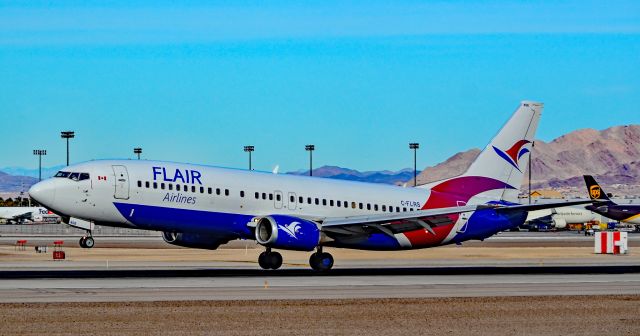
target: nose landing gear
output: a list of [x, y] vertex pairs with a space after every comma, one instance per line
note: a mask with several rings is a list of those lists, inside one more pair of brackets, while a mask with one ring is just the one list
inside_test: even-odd
[[283, 259], [281, 254], [277, 252], [271, 251], [271, 248], [267, 248], [266, 250], [259, 255], [258, 262], [261, 268], [266, 269], [272, 269], [274, 270], [280, 268], [283, 262]]
[[322, 272], [330, 270], [333, 266], [334, 262], [333, 256], [326, 252], [322, 252], [322, 248], [320, 246], [317, 251], [310, 256], [309, 263], [311, 267], [314, 271]]
[[90, 248], [94, 247], [95, 243], [90, 231], [87, 232], [88, 235], [81, 237], [79, 241], [79, 245], [83, 248]]

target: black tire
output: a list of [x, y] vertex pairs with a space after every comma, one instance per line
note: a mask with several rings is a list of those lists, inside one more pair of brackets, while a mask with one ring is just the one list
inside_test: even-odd
[[95, 243], [94, 239], [91, 237], [86, 237], [86, 239], [84, 241], [85, 248], [90, 248], [94, 247]]
[[270, 268], [274, 270], [275, 270], [281, 267], [283, 262], [283, 259], [281, 254], [277, 252], [269, 252], [267, 256], [268, 263]]
[[81, 237], [79, 241], [79, 244], [81, 248], [86, 248], [85, 243], [85, 238], [87, 237]]
[[322, 272], [330, 270], [333, 266], [334, 260], [331, 254], [325, 252], [321, 253], [316, 252], [311, 255], [309, 261], [311, 268], [315, 271]]
[[269, 264], [267, 260], [267, 252], [263, 252], [259, 255], [258, 262], [259, 264], [262, 269], [270, 269]]

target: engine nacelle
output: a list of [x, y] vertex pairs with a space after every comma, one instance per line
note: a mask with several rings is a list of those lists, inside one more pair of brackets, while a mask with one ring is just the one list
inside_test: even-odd
[[554, 216], [552, 218], [554, 226], [557, 229], [564, 229], [568, 226], [567, 225], [566, 219]]
[[281, 249], [305, 251], [311, 251], [318, 246], [321, 236], [317, 223], [295, 217], [283, 215], [272, 215], [260, 219], [257, 224], [255, 230], [256, 239], [258, 243], [264, 246]]
[[165, 242], [170, 244], [184, 247], [204, 249], [215, 250], [222, 244], [226, 243], [232, 239], [224, 237], [201, 234], [193, 233], [185, 233], [167, 232], [163, 232], [162, 236]]

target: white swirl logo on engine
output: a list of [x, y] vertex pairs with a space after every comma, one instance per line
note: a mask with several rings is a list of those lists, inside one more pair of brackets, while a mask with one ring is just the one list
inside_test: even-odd
[[287, 225], [278, 225], [279, 227], [294, 239], [298, 239], [297, 235], [300, 233], [301, 225], [301, 223], [297, 222], [293, 222]]

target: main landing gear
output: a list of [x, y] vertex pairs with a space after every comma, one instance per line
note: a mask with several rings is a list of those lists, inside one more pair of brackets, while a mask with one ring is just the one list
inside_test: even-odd
[[271, 248], [267, 247], [266, 251], [260, 254], [258, 260], [259, 265], [264, 269], [271, 269], [275, 270], [281, 267], [283, 260], [282, 256], [279, 252], [271, 251]]
[[79, 245], [83, 248], [90, 248], [94, 247], [95, 243], [90, 231], [88, 231], [86, 235], [80, 238], [79, 243]]
[[318, 272], [327, 271], [331, 269], [334, 263], [334, 259], [333, 259], [332, 255], [326, 252], [322, 252], [322, 247], [319, 247], [317, 252], [313, 253], [310, 257], [309, 262], [310, 265], [313, 270]]
[[[320, 246], [317, 251], [310, 256], [309, 263], [312, 269], [318, 272], [322, 272], [330, 270], [334, 264], [334, 257], [329, 253], [323, 252]], [[258, 262], [261, 268], [266, 269], [277, 269], [281, 267], [283, 262], [282, 254], [271, 250], [268, 246], [266, 250], [259, 255]]]

